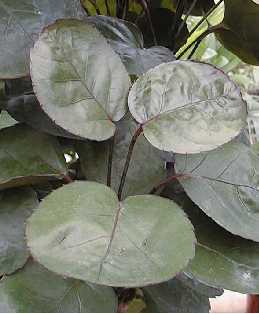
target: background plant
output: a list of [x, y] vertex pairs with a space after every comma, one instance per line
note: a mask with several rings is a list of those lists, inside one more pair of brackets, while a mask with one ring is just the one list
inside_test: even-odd
[[258, 34], [259, 4], [252, 0], [197, 0], [169, 1], [57, 0], [52, 2], [39, 0], [14, 1], [0, 0], [0, 106], [0, 170], [0, 226], [0, 312], [106, 312], [129, 311], [170, 312], [209, 312], [209, 298], [222, 294], [222, 288], [252, 294], [259, 294], [258, 261], [259, 252], [258, 187], [259, 162], [255, 135], [258, 95], [258, 74], [256, 68], [259, 62]]

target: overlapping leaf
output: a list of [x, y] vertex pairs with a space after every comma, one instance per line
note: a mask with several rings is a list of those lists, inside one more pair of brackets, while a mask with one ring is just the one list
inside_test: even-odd
[[19, 189], [11, 189], [0, 193], [0, 276], [4, 274], [10, 274], [23, 266], [29, 256], [25, 239], [25, 222], [32, 212], [38, 205], [36, 194], [31, 188], [21, 188]]
[[233, 141], [213, 151], [195, 155], [176, 155], [176, 169], [178, 173], [184, 172], [190, 176], [179, 180], [189, 196], [202, 210], [219, 224], [232, 233], [243, 237], [249, 239], [259, 242], [259, 217], [258, 213], [259, 195], [258, 185], [259, 181], [259, 158], [251, 147], [237, 141]]
[[106, 140], [114, 134], [115, 126], [113, 122], [121, 119], [126, 114], [126, 99], [130, 83], [128, 74], [120, 60], [107, 43], [104, 37], [92, 26], [81, 21], [72, 20], [60, 20], [45, 29], [36, 43], [31, 53], [31, 73], [36, 95], [45, 113], [60, 127], [77, 136], [94, 140]]
[[56, 138], [47, 135], [36, 131], [22, 124], [18, 124], [13, 126], [0, 130], [0, 189], [2, 189], [16, 186], [27, 185], [51, 179], [52, 178], [61, 178], [66, 175], [67, 170], [63, 154], [59, 143]]
[[94, 24], [99, 31], [105, 36], [111, 46], [120, 57], [130, 75], [141, 75], [153, 67], [165, 62], [169, 62], [175, 60], [173, 52], [166, 47], [158, 46], [154, 46], [148, 49], [144, 48], [143, 36], [139, 29], [134, 24], [120, 19], [104, 16], [96, 16], [94, 17], [88, 17], [86, 20]]
[[[165, 163], [161, 157], [161, 152], [154, 148], [148, 143], [143, 135], [140, 135], [135, 145], [124, 188], [123, 197], [133, 195], [149, 193], [152, 188], [158, 184], [166, 177]], [[101, 142], [101, 143], [91, 141], [77, 144], [77, 150], [79, 154], [81, 164], [83, 172], [88, 180], [95, 181], [106, 184], [107, 180], [108, 162], [110, 146], [110, 142]], [[128, 150], [131, 139], [137, 126], [133, 120], [128, 117], [122, 121], [120, 121], [117, 127], [113, 156], [112, 173], [112, 186], [115, 191], [118, 191], [120, 181]]]
[[165, 313], [184, 313], [182, 312], [191, 313], [202, 313], [200, 312], [209, 313], [210, 307], [209, 298], [221, 295], [223, 291], [206, 285], [201, 283], [197, 279], [189, 277], [184, 274], [178, 274], [175, 278], [168, 281], [164, 283], [157, 285], [150, 286], [143, 289], [146, 303], [147, 305], [146, 312], [156, 313], [160, 312]]
[[78, 181], [63, 187], [53, 192], [42, 201], [39, 210], [32, 215], [27, 226], [27, 234], [28, 244], [33, 255], [39, 262], [49, 269], [67, 276], [101, 284], [116, 286], [142, 286], [167, 280], [184, 268], [189, 260], [194, 254], [194, 245], [195, 239], [191, 225], [181, 209], [173, 202], [157, 196], [147, 195], [141, 195], [126, 198], [123, 202], [119, 202], [116, 193], [109, 188], [101, 184], [93, 182], [82, 182]]
[[225, 0], [225, 14], [223, 22], [219, 26], [216, 32], [217, 37], [225, 47], [234, 53], [246, 63], [255, 65], [259, 65], [259, 36], [258, 32], [259, 24], [259, 4], [252, 0], [243, 1], [241, 0]]
[[53, 1], [45, 0], [15, 0], [11, 1], [7, 0], [1, 0], [0, 3], [0, 72], [0, 78], [14, 78], [28, 75], [29, 71], [29, 51], [38, 35], [44, 26], [45, 26], [59, 18], [80, 17], [85, 16], [80, 4], [80, 0], [57, 0]]
[[0, 312], [7, 313], [11, 312], [16, 313], [30, 312], [31, 313], [38, 313], [42, 312], [53, 313], [60, 312], [65, 313], [112, 312], [117, 312], [117, 298], [112, 288], [90, 284], [79, 280], [67, 279], [50, 272], [35, 262], [29, 261], [24, 268], [13, 275], [4, 278], [0, 284]]
[[238, 134], [246, 124], [246, 106], [236, 85], [224, 74], [219, 70], [214, 67], [207, 64], [199, 63], [188, 61], [177, 61], [160, 65], [149, 71], [135, 82], [129, 94], [129, 108], [132, 115], [143, 127], [144, 135], [150, 143], [161, 150], [178, 152], [179, 153], [197, 153], [203, 151], [209, 151], [229, 141]]
[[[39, 131], [47, 133], [52, 135], [76, 139], [81, 139], [76, 136], [68, 132], [55, 124], [42, 109], [35, 95], [33, 93], [28, 95], [24, 95], [13, 97], [7, 102], [6, 109], [11, 116], [16, 120], [20, 122], [24, 122], [31, 127]], [[1, 124], [1, 117], [0, 122]]]

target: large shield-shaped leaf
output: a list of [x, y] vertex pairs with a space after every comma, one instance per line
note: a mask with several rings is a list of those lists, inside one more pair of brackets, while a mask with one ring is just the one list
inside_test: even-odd
[[53, 1], [49, 0], [11, 0], [1, 0], [0, 3], [0, 78], [13, 78], [25, 76], [29, 73], [29, 51], [42, 28], [57, 19], [67, 17], [80, 17], [85, 16], [80, 4], [80, 0], [57, 0]]
[[147, 305], [145, 312], [158, 313], [158, 312], [165, 313], [202, 313], [200, 312], [209, 313], [210, 307], [209, 298], [221, 295], [223, 291], [206, 285], [200, 282], [194, 278], [190, 278], [183, 273], [178, 275], [173, 279], [161, 284], [157, 285], [149, 286], [143, 289], [145, 298], [145, 301]]
[[219, 26], [216, 32], [217, 37], [225, 47], [235, 54], [245, 62], [251, 64], [255, 65], [259, 65], [259, 35], [258, 31], [259, 25], [259, 4], [252, 0], [225, 0], [225, 14], [223, 22]]
[[187, 262], [193, 257], [195, 237], [190, 223], [180, 208], [173, 202], [157, 196], [143, 195], [129, 197], [120, 203], [115, 192], [106, 186], [95, 182], [82, 182], [78, 181], [58, 189], [45, 198], [41, 203], [40, 208], [30, 218], [27, 227], [27, 234], [28, 244], [33, 255], [39, 262], [52, 271], [71, 277], [85, 280], [96, 283], [114, 286], [143, 286], [154, 283], [158, 283], [169, 279], [186, 266]]
[[103, 36], [93, 26], [81, 21], [72, 20], [60, 20], [45, 29], [31, 52], [31, 72], [34, 90], [43, 109], [56, 124], [74, 135], [94, 140], [104, 140], [114, 135], [115, 127], [113, 122], [121, 119], [126, 114], [126, 100], [130, 83], [128, 74], [120, 59], [110, 47]]
[[219, 224], [232, 233], [243, 237], [249, 239], [259, 242], [259, 192], [258, 188], [259, 178], [259, 159], [255, 152], [248, 146], [237, 141], [233, 141], [213, 151], [205, 153], [193, 155], [176, 155], [176, 169], [179, 174], [183, 172], [187, 174], [187, 178], [179, 180], [189, 196], [202, 210]]
[[24, 185], [30, 185], [34, 183], [40, 182], [54, 178], [62, 178], [66, 175], [67, 170], [62, 150], [59, 143], [56, 138], [47, 135], [36, 131], [22, 124], [19, 124], [0, 130], [0, 189]]
[[0, 193], [0, 275], [12, 273], [23, 266], [29, 256], [29, 253], [27, 249], [25, 238], [25, 222], [32, 212], [38, 205], [36, 194], [32, 189], [26, 188], [19, 189], [11, 189]]
[[[165, 163], [161, 157], [161, 152], [149, 144], [143, 135], [140, 135], [135, 145], [133, 154], [128, 171], [123, 194], [123, 197], [131, 195], [142, 194], [149, 193], [152, 188], [158, 184], [166, 177]], [[103, 183], [107, 183], [107, 175], [110, 144], [109, 142], [97, 142], [89, 141], [77, 145], [78, 151], [83, 172], [88, 180]], [[119, 122], [117, 129], [113, 154], [112, 175], [111, 183], [114, 190], [117, 191], [119, 186], [123, 169], [128, 151], [129, 145], [135, 130], [136, 130], [136, 123], [129, 117]]]
[[40, 265], [34, 262], [29, 261], [24, 268], [13, 275], [4, 278], [0, 283], [0, 312], [7, 313], [13, 312], [14, 313], [38, 313], [42, 312], [51, 313], [89, 313], [117, 312], [117, 299], [113, 289], [109, 287], [99, 286], [78, 280], [68, 279], [50, 272]]
[[152, 68], [162, 63], [175, 60], [175, 57], [172, 51], [165, 47], [159, 46], [155, 46], [145, 50], [142, 34], [135, 24], [120, 19], [104, 16], [96, 16], [94, 17], [88, 17], [86, 20], [94, 24], [99, 31], [105, 36], [111, 46], [120, 57], [130, 75], [140, 75]]
[[137, 80], [130, 91], [129, 98], [129, 109], [135, 119], [142, 124], [145, 137], [153, 145], [161, 150], [178, 152], [179, 153], [196, 153], [211, 150], [229, 141], [238, 134], [246, 124], [246, 106], [236, 85], [221, 71], [210, 65], [196, 62], [186, 61], [174, 61], [176, 62], [166, 63], [156, 67], [148, 72]]

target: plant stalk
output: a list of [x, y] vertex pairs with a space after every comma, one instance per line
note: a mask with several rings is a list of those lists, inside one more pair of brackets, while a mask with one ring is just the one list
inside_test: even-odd
[[167, 185], [169, 183], [175, 180], [180, 178], [183, 179], [190, 177], [190, 175], [186, 174], [180, 174], [176, 175], [170, 176], [169, 177], [162, 181], [150, 191], [150, 194], [154, 194], [163, 187]]
[[124, 187], [127, 174], [131, 159], [134, 147], [137, 140], [140, 135], [143, 131], [143, 129], [141, 124], [135, 132], [131, 140], [128, 151], [124, 167], [120, 183], [118, 191], [118, 196], [119, 200], [121, 200], [123, 189]]
[[109, 148], [108, 166], [107, 177], [107, 186], [110, 187], [111, 187], [112, 175], [112, 170], [113, 156], [115, 143], [116, 137], [116, 132], [115, 130], [114, 136], [111, 138]]

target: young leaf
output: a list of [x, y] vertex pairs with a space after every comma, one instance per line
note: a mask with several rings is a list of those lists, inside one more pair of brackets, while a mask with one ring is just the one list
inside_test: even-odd
[[109, 312], [117, 312], [117, 299], [113, 289], [109, 287], [99, 286], [77, 280], [67, 279], [50, 272], [40, 265], [35, 262], [29, 261], [24, 268], [13, 275], [4, 278], [0, 284], [0, 312], [7, 313], [12, 312], [21, 313], [25, 312], [36, 313], [44, 312], [53, 313], [61, 312], [62, 313], [81, 313], [90, 312], [94, 313]]
[[201, 212], [201, 210], [190, 201], [186, 200], [183, 206], [195, 227], [195, 233], [197, 236], [197, 241], [195, 258], [188, 265], [186, 271], [205, 283], [211, 285], [238, 292], [248, 294], [259, 294], [259, 244], [255, 242], [238, 237], [233, 235], [222, 228]]
[[161, 150], [172, 151], [179, 153], [196, 153], [211, 150], [229, 141], [238, 134], [246, 124], [246, 105], [241, 96], [240, 91], [237, 87], [224, 73], [212, 66], [206, 64], [188, 61], [177, 61], [163, 64], [149, 71], [135, 82], [129, 94], [129, 108], [132, 115], [138, 122], [142, 124], [145, 136], [150, 143]]
[[29, 185], [51, 179], [52, 178], [61, 178], [66, 175], [67, 170], [63, 154], [59, 144], [56, 138], [47, 135], [36, 131], [22, 124], [16, 124], [16, 125], [0, 130], [0, 145], [1, 149], [0, 160], [0, 189], [2, 189], [16, 186]]
[[150, 69], [162, 63], [167, 62], [174, 61], [175, 57], [172, 51], [165, 47], [159, 46], [155, 46], [145, 50], [142, 34], [135, 24], [120, 19], [104, 16], [95, 16], [93, 17], [88, 17], [86, 20], [94, 25], [105, 37], [114, 50], [120, 57], [127, 70], [130, 75], [140, 75], [146, 72]]
[[[123, 198], [130, 195], [142, 194], [149, 193], [151, 189], [162, 181], [166, 176], [165, 162], [163, 162], [160, 151], [153, 147], [148, 143], [143, 135], [140, 135], [135, 145], [125, 184], [123, 195]], [[87, 180], [106, 184], [107, 180], [107, 174], [110, 146], [110, 142], [98, 142], [88, 141], [77, 144], [77, 150], [79, 155], [83, 173], [84, 173]], [[114, 149], [113, 153], [112, 176], [111, 181], [113, 189], [117, 192], [120, 182], [122, 173], [130, 142], [137, 126], [133, 119], [128, 117], [118, 123], [116, 132]]]
[[237, 141], [233, 141], [213, 151], [205, 153], [193, 155], [176, 155], [176, 171], [179, 173], [185, 172], [189, 176], [184, 179], [179, 179], [189, 197], [210, 217], [227, 230], [234, 234], [259, 242], [259, 218], [258, 214], [259, 194], [258, 186], [259, 174], [259, 158], [251, 147]]
[[147, 307], [144, 312], [159, 313], [202, 313], [200, 312], [209, 313], [210, 307], [209, 298], [221, 295], [223, 291], [206, 285], [200, 282], [196, 278], [191, 278], [182, 273], [178, 275], [173, 279], [161, 284], [157, 285], [149, 286], [143, 289], [144, 294]]
[[55, 272], [71, 277], [105, 285], [129, 287], [142, 286], [167, 280], [183, 269], [194, 254], [194, 247], [195, 237], [190, 223], [179, 207], [173, 202], [157, 196], [147, 195], [128, 197], [123, 202], [119, 202], [116, 193], [106, 186], [95, 182], [83, 182], [77, 181], [54, 191], [41, 202], [40, 209], [30, 217], [27, 227], [27, 234], [28, 244], [33, 255], [42, 265]]
[[31, 52], [31, 74], [35, 93], [44, 111], [56, 124], [74, 135], [98, 141], [108, 139], [114, 134], [115, 126], [113, 122], [121, 119], [126, 114], [126, 99], [130, 84], [129, 77], [120, 59], [113, 51], [107, 43], [104, 37], [92, 26], [81, 21], [72, 19], [70, 20], [60, 20], [45, 29]]
[[29, 73], [29, 51], [42, 28], [57, 19], [67, 17], [80, 17], [85, 16], [79, 0], [57, 0], [53, 1], [31, 0], [11, 0], [1, 0], [0, 5], [0, 78], [15, 78], [25, 76]]
[[38, 205], [36, 194], [31, 188], [22, 188], [20, 189], [12, 189], [0, 192], [0, 200], [1, 198], [0, 207], [0, 276], [12, 273], [23, 266], [29, 256], [29, 253], [26, 246], [25, 235], [25, 222], [32, 212]]
[[225, 9], [224, 20], [219, 26], [216, 32], [216, 36], [224, 46], [232, 52], [236, 54], [241, 60], [249, 64], [255, 65], [259, 65], [259, 35], [258, 31], [259, 25], [259, 4], [252, 0], [225, 0]]

